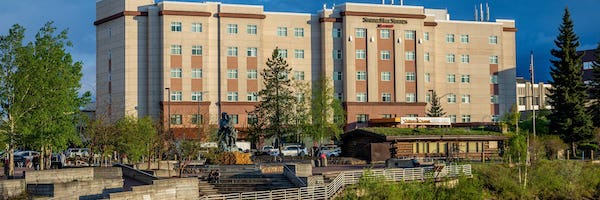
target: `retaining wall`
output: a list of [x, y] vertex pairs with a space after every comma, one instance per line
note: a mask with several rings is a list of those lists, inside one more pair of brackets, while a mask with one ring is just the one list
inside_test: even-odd
[[25, 189], [25, 180], [23, 179], [15, 179], [13, 180], [1, 180], [0, 183], [0, 199], [9, 199], [7, 198], [18, 196], [24, 193]]
[[110, 199], [119, 200], [142, 199], [186, 199], [193, 200], [198, 199], [199, 195], [198, 182], [198, 178], [175, 178], [173, 179], [154, 180], [152, 185], [136, 186], [132, 187], [132, 191], [123, 192], [110, 194]]

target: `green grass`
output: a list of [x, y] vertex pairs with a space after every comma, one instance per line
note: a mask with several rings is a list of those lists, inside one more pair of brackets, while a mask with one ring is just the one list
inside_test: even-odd
[[371, 127], [367, 128], [362, 128], [360, 129], [388, 136], [392, 136], [413, 135], [506, 135], [499, 132], [483, 130], [478, 129], [458, 128], [415, 128], [417, 129], [409, 128], [401, 128], [379, 127]]

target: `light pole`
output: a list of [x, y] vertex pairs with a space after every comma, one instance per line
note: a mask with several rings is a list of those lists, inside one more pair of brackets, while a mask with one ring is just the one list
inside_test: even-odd
[[164, 89], [167, 90], [168, 96], [167, 94], [168, 100], [167, 108], [168, 112], [168, 116], [167, 118], [168, 124], [168, 130], [169, 138], [171, 135], [171, 115], [170, 111], [171, 97], [170, 88], [168, 87]]

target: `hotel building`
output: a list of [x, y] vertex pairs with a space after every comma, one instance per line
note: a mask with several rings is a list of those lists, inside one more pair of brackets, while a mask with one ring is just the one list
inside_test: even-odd
[[493, 22], [451, 20], [446, 10], [411, 6], [354, 3], [346, 3], [312, 13], [265, 12], [263, 6], [226, 4], [214, 2], [179, 2], [163, 1], [157, 4], [152, 0], [99, 0], [96, 5], [97, 57], [97, 114], [113, 121], [127, 115], [161, 117], [166, 123], [170, 115], [170, 125], [177, 135], [195, 128], [194, 122], [201, 120], [216, 123], [220, 112], [230, 113], [237, 128], [245, 128], [250, 116], [246, 113], [253, 110], [258, 101], [257, 93], [262, 87], [260, 72], [276, 47], [282, 50], [281, 54], [293, 69], [290, 76], [311, 84], [323, 78], [331, 79], [335, 97], [341, 99], [347, 112], [348, 128], [365, 126], [368, 119], [408, 116], [424, 116], [432, 90], [441, 97], [444, 110], [451, 119], [460, 122], [492, 122], [509, 109], [515, 102], [515, 22], [511, 20], [497, 20]]

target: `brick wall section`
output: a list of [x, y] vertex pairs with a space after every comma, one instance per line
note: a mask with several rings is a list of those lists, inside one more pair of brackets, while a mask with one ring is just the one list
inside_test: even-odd
[[17, 179], [15, 180], [4, 180], [0, 181], [0, 199], [9, 199], [10, 197], [14, 197], [22, 194], [25, 190], [25, 180], [21, 179]]
[[176, 179], [155, 180], [152, 185], [134, 186], [131, 191], [126, 192], [114, 193], [110, 194], [110, 199], [118, 200], [141, 199], [196, 199], [199, 197], [198, 180], [197, 178], [180, 178]]

